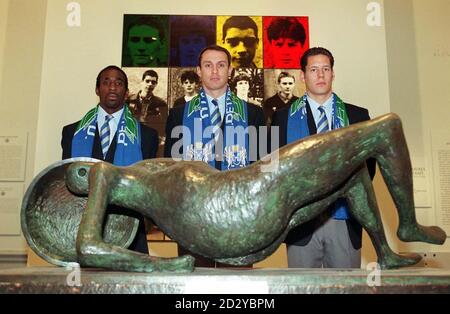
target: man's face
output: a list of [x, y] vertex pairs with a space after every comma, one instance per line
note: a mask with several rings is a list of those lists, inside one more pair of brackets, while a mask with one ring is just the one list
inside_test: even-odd
[[160, 52], [161, 44], [159, 33], [157, 29], [151, 26], [147, 25], [137, 25], [132, 27], [129, 31], [128, 42], [128, 48], [130, 57], [131, 57], [133, 66], [147, 66], [157, 57]]
[[227, 87], [228, 78], [231, 73], [232, 69], [228, 63], [227, 56], [225, 52], [213, 50], [208, 50], [203, 53], [200, 64], [200, 67], [197, 67], [197, 72], [202, 82], [204, 89], [210, 94], [220, 94], [225, 92]]
[[156, 86], [157, 86], [158, 80], [156, 77], [148, 75], [146, 75], [141, 83], [141, 90], [144, 95], [152, 94]]
[[197, 84], [196, 82], [191, 81], [187, 79], [183, 82], [182, 81], [182, 86], [184, 90], [185, 94], [191, 95], [191, 94], [195, 93], [196, 90], [198, 85]]
[[99, 87], [96, 88], [96, 93], [100, 99], [100, 105], [107, 113], [111, 114], [121, 109], [123, 105], [125, 100], [128, 96], [128, 91], [125, 87], [125, 78], [122, 73], [115, 69], [110, 69], [103, 72], [100, 77], [99, 83]]
[[286, 95], [291, 95], [293, 92], [295, 84], [295, 81], [293, 77], [284, 77], [280, 79], [279, 88], [280, 86], [280, 92]]
[[251, 67], [259, 41], [253, 29], [249, 29], [229, 28], [223, 41], [224, 47], [230, 52], [232, 59], [232, 66], [235, 68], [247, 67]]
[[196, 65], [198, 56], [203, 48], [206, 46], [206, 41], [205, 37], [198, 34], [193, 33], [188, 35], [179, 37], [179, 51], [180, 59], [179, 57], [180, 66], [192, 66]]
[[300, 59], [303, 48], [300, 42], [294, 40], [290, 38], [279, 38], [279, 39], [271, 41], [271, 51], [275, 68], [300, 68]]
[[324, 55], [317, 55], [308, 57], [307, 61], [307, 65], [305, 71], [302, 71], [302, 79], [305, 83], [306, 91], [310, 97], [330, 96], [332, 92], [332, 83], [334, 79], [334, 72], [331, 66], [330, 61], [328, 57]]
[[236, 83], [236, 93], [241, 95], [242, 94], [247, 94], [249, 90], [249, 82], [246, 80], [241, 80]]

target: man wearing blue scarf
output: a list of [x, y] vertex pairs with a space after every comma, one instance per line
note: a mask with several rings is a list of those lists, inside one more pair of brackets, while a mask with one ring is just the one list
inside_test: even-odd
[[[230, 91], [228, 80], [232, 70], [230, 53], [224, 48], [219, 46], [208, 46], [200, 53], [198, 62], [197, 71], [202, 83], [202, 87], [198, 95], [182, 106], [176, 107], [171, 109], [166, 125], [166, 140], [164, 153], [165, 157], [170, 157], [185, 160], [198, 160], [203, 161], [221, 171], [241, 168], [258, 159], [258, 137], [259, 127], [264, 126], [264, 115], [261, 107], [246, 103]], [[216, 262], [196, 255], [196, 266], [214, 267]], [[179, 254], [192, 254], [179, 246]]]
[[[319, 46], [306, 51], [301, 59], [301, 73], [306, 89], [306, 94], [297, 100], [289, 107], [276, 112], [273, 117], [272, 126], [279, 127], [279, 141], [280, 147], [307, 136], [346, 126], [355, 123], [370, 119], [367, 109], [345, 103], [332, 91], [332, 83], [334, 79], [334, 59], [330, 51]], [[361, 252], [362, 227], [349, 214], [348, 205], [344, 199], [338, 199], [324, 214], [292, 230], [288, 235], [286, 240], [288, 255], [288, 266], [298, 268], [359, 268], [361, 263]], [[375, 175], [375, 160], [368, 160], [367, 164], [371, 178]]]
[[[120, 166], [127, 166], [143, 159], [155, 158], [158, 145], [158, 135], [156, 131], [139, 123], [132, 115], [124, 101], [128, 95], [128, 82], [126, 74], [118, 66], [108, 66], [98, 73], [96, 84], [96, 93], [100, 99], [100, 103], [89, 111], [81, 120], [69, 125], [64, 126], [62, 133], [62, 159], [77, 157], [90, 157], [105, 161]], [[144, 222], [142, 215], [116, 207], [110, 207], [109, 212], [117, 212], [135, 217], [140, 221], [137, 234], [129, 249], [148, 254], [148, 250]]]

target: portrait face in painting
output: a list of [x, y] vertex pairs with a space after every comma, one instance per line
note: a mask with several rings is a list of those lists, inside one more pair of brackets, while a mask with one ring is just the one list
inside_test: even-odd
[[152, 95], [154, 90], [158, 83], [158, 78], [154, 76], [148, 75], [146, 75], [142, 81], [141, 84], [141, 88], [142, 96], [144, 97]]
[[170, 65], [177, 67], [194, 67], [198, 65], [198, 57], [203, 48], [204, 48], [215, 43], [216, 31], [215, 33], [216, 17], [214, 16], [182, 15], [176, 15], [174, 16], [170, 16], [169, 22], [170, 36]]
[[198, 83], [190, 80], [188, 79], [187, 79], [182, 82], [182, 85], [185, 95], [192, 95], [197, 92], [198, 87]]
[[226, 19], [222, 27], [222, 44], [229, 52], [231, 56], [231, 64], [233, 68], [242, 68], [255, 67], [255, 55], [259, 44], [258, 27], [255, 21], [250, 16], [232, 16]]
[[271, 49], [273, 60], [275, 67], [280, 68], [300, 68], [300, 58], [303, 51], [303, 47], [299, 41], [296, 41], [290, 38], [281, 38], [271, 41]]
[[250, 85], [248, 80], [241, 80], [236, 82], [236, 93], [238, 97], [242, 99], [246, 99], [248, 95], [250, 87]]
[[179, 52], [179, 58], [180, 66], [192, 66], [196, 65], [198, 57], [201, 51], [207, 44], [206, 38], [202, 34], [194, 33], [190, 33], [192, 34], [187, 34], [180, 37], [178, 42]]
[[300, 60], [304, 52], [309, 46], [307, 30], [303, 24], [307, 25], [307, 19], [304, 19], [292, 17], [272, 17], [266, 20], [267, 31], [264, 46], [267, 52], [265, 62], [265, 66], [272, 68], [287, 69], [296, 69], [300, 68]]
[[127, 41], [128, 52], [131, 59], [132, 66], [141, 67], [149, 66], [153, 66], [157, 65], [157, 59], [161, 49], [161, 42], [160, 35], [158, 29], [149, 25], [135, 25], [130, 28], [128, 36], [128, 43]]
[[252, 67], [253, 60], [255, 56], [256, 50], [258, 43], [258, 38], [257, 38], [254, 30], [249, 28], [247, 29], [231, 28], [227, 30], [224, 41], [224, 47], [230, 52], [232, 59], [232, 66], [235, 68]]
[[286, 96], [291, 95], [292, 95], [295, 85], [295, 81], [294, 77], [290, 76], [288, 76], [280, 78], [279, 85], [279, 91]]

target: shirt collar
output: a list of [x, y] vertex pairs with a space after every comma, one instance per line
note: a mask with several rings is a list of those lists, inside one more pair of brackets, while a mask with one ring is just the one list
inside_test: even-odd
[[212, 102], [213, 99], [216, 99], [218, 102], [221, 119], [222, 117], [222, 120], [225, 112], [226, 92], [223, 95], [217, 98], [214, 98], [206, 94], [207, 99], [208, 101], [208, 105], [210, 113], [211, 115], [214, 109]]
[[328, 119], [329, 123], [331, 122], [332, 111], [333, 107], [333, 99], [334, 95], [333, 94], [322, 104], [320, 104], [307, 95], [307, 100], [309, 104], [315, 121], [319, 120], [320, 113], [318, 109], [321, 106], [323, 106]]
[[[97, 120], [100, 125], [104, 123], [105, 119], [105, 116], [109, 114], [100, 106], [98, 107]], [[116, 124], [117, 126], [124, 109], [124, 107], [121, 108], [121, 109], [111, 114], [113, 117], [110, 121]]]

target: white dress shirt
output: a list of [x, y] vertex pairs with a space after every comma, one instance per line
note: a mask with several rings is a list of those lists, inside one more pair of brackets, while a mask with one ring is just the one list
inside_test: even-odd
[[215, 99], [218, 101], [219, 109], [221, 120], [222, 122], [224, 117], [225, 111], [225, 103], [226, 93], [224, 94], [218, 98], [214, 98], [208, 95], [206, 95], [208, 103], [209, 109], [209, 115], [211, 116], [214, 110], [215, 109], [213, 103], [212, 105], [212, 100]]
[[[111, 144], [113, 140], [118, 127], [119, 122], [121, 117], [124, 110], [123, 106], [122, 109], [112, 114], [113, 118], [109, 120], [110, 134], [110, 140], [109, 144]], [[102, 125], [104, 124], [106, 115], [108, 115], [108, 114], [100, 105], [98, 108], [97, 118], [97, 122], [98, 130], [101, 130]]]
[[321, 106], [324, 107], [328, 122], [329, 129], [332, 129], [333, 125], [332, 124], [333, 98], [333, 94], [322, 104], [318, 103], [307, 95], [307, 99], [311, 109], [314, 120], [316, 124], [316, 127], [319, 120], [320, 114], [321, 114], [318, 108]]

